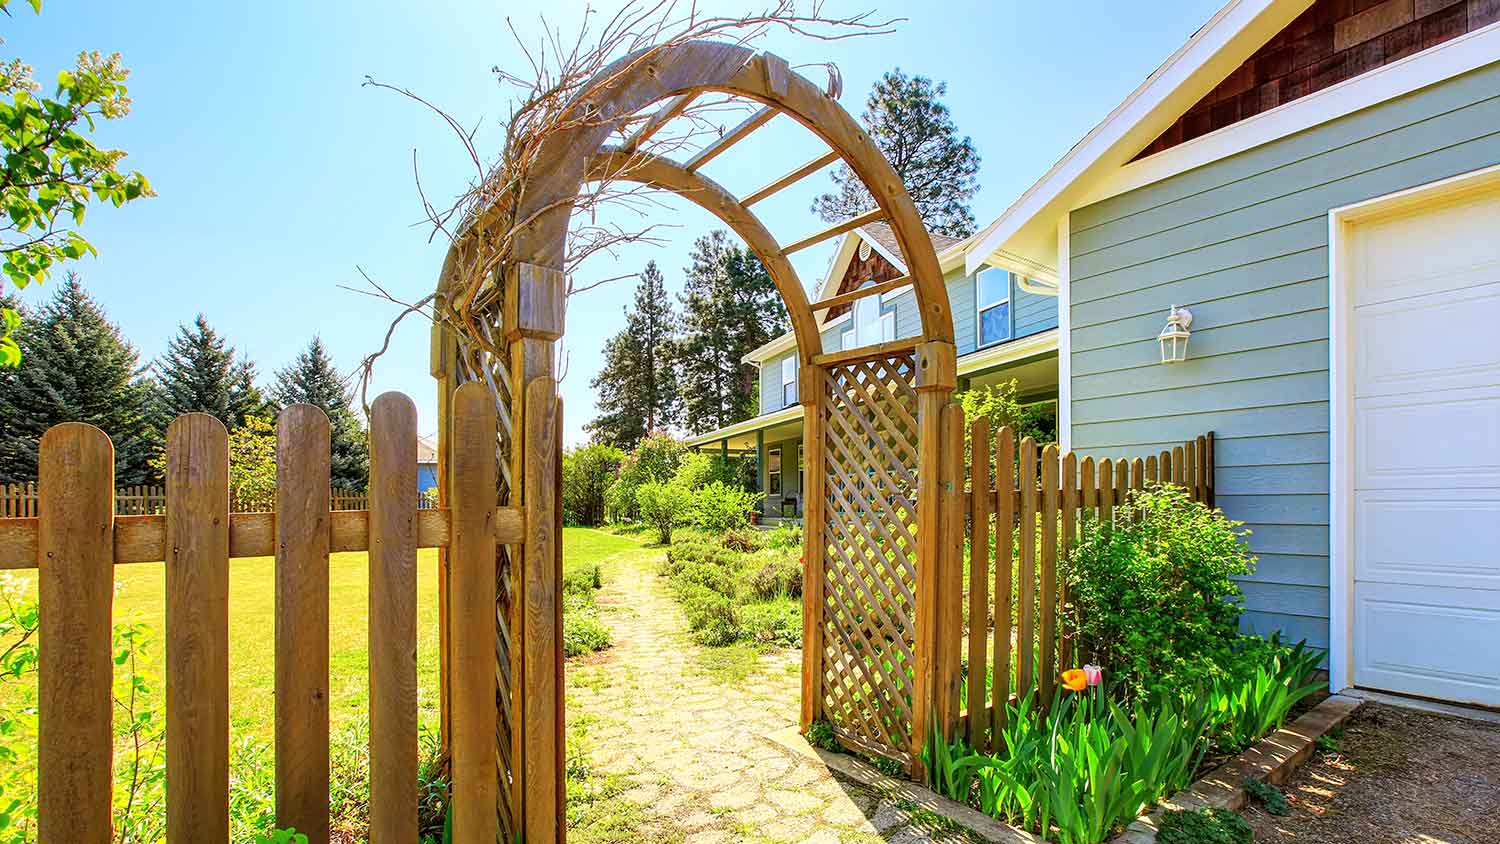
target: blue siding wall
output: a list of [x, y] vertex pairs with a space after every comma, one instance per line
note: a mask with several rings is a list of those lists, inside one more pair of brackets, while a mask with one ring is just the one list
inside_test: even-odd
[[1055, 328], [1058, 324], [1058, 299], [1054, 296], [1031, 293], [1019, 287], [1012, 277], [1011, 289], [1014, 327], [1014, 337], [1021, 338]]
[[[1151, 452], [1208, 430], [1215, 430], [1217, 499], [1229, 517], [1247, 522], [1260, 568], [1245, 584], [1247, 627], [1260, 633], [1278, 628], [1321, 647], [1328, 642], [1329, 441], [1328, 366], [1328, 214], [1329, 209], [1500, 163], [1500, 64], [1492, 66], [1071, 213], [1072, 431], [1074, 448], [1084, 454], [1130, 455]], [[1162, 367], [1156, 337], [1172, 304], [1190, 306], [1194, 316], [1188, 361]]]
[[[760, 414], [771, 413], [784, 408], [781, 375], [782, 361], [794, 355], [795, 350], [790, 350], [769, 360], [761, 365], [759, 374], [760, 384]], [[824, 331], [821, 336], [824, 350], [839, 349], [840, 336], [845, 324], [840, 324]]]

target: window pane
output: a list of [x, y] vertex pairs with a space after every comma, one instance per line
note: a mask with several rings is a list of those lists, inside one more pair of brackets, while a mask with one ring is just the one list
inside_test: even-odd
[[787, 384], [795, 381], [796, 363], [797, 363], [796, 354], [782, 360], [782, 383]]
[[895, 332], [895, 314], [893, 312], [884, 314], [881, 318], [881, 339], [884, 341], [890, 341], [896, 339]]
[[768, 472], [779, 473], [782, 467], [782, 454], [781, 449], [777, 448], [769, 453], [768, 466]]
[[979, 306], [982, 308], [1001, 301], [1007, 301], [1009, 297], [1009, 273], [1005, 270], [994, 268], [990, 268], [980, 272], [978, 279], [978, 286]]
[[854, 330], [847, 330], [841, 334], [842, 341], [841, 348], [845, 350], [855, 348], [856, 344], [856, 335]]
[[861, 344], [866, 344], [875, 342], [878, 335], [878, 324], [880, 317], [880, 305], [878, 297], [867, 297], [856, 302], [854, 306], [854, 321], [857, 341]]
[[783, 406], [790, 406], [798, 401], [798, 386], [796, 380], [788, 383], [783, 384]]
[[984, 310], [980, 314], [980, 346], [1009, 339], [1010, 334], [1009, 313], [1009, 303], [1003, 303]]
[[779, 471], [768, 475], [768, 494], [773, 495], [780, 495], [782, 491], [781, 475]]

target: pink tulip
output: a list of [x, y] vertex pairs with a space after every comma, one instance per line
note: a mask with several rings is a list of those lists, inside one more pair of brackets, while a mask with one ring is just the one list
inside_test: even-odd
[[1086, 664], [1083, 668], [1088, 686], [1099, 686], [1102, 682], [1102, 668], [1096, 665]]

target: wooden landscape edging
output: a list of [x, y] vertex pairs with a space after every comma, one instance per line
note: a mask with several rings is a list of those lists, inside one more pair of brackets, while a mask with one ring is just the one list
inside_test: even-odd
[[1167, 811], [1218, 808], [1237, 811], [1246, 804], [1245, 783], [1251, 779], [1277, 785], [1284, 783], [1314, 752], [1317, 739], [1344, 723], [1364, 702], [1348, 695], [1333, 694], [1293, 721], [1198, 779], [1187, 789], [1165, 800], [1149, 813], [1138, 818], [1121, 833], [1110, 840], [1108, 844], [1154, 844], [1161, 819]]
[[[167, 515], [115, 516], [113, 520], [113, 562], [120, 564], [163, 561], [166, 551]], [[229, 549], [231, 558], [273, 556], [276, 549], [276, 513], [231, 513], [229, 519]], [[39, 521], [37, 517], [0, 518], [0, 570], [37, 568]], [[368, 551], [369, 510], [333, 511], [329, 514], [330, 552]], [[445, 548], [450, 541], [451, 512], [447, 509], [416, 510], [417, 548]], [[524, 542], [525, 511], [518, 507], [500, 507], [495, 510], [493, 525], [497, 542], [503, 544], [520, 544]]]

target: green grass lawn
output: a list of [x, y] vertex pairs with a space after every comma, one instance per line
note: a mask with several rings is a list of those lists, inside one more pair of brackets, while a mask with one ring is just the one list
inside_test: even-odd
[[[230, 708], [232, 733], [236, 736], [252, 736], [269, 741], [272, 737], [274, 704], [274, 558], [233, 559], [230, 574]], [[368, 561], [365, 552], [331, 554], [330, 563], [330, 702], [333, 724], [366, 714], [368, 699]], [[146, 624], [154, 632], [146, 650], [146, 671], [159, 677], [164, 653], [164, 564], [156, 563], [121, 565], [116, 569], [115, 624]], [[426, 548], [418, 553], [418, 678], [420, 719], [437, 722], [438, 672], [437, 550]], [[584, 528], [563, 529], [564, 559], [569, 565], [600, 559], [640, 546], [640, 539]], [[35, 676], [19, 681], [0, 682], [0, 708], [25, 705], [35, 687]], [[34, 572], [18, 572], [23, 589], [34, 596]]]

